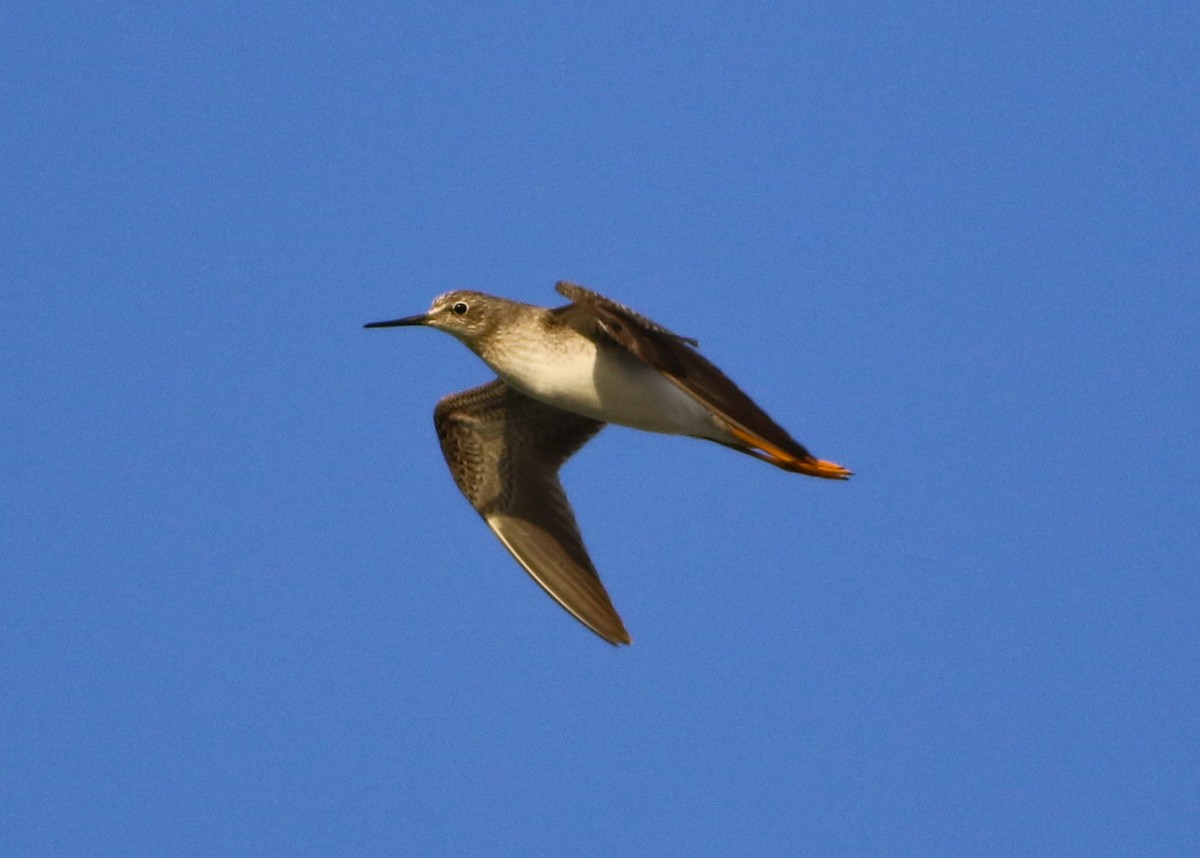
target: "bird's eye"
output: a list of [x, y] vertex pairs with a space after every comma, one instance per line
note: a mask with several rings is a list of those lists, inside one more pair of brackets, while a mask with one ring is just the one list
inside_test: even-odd
[[460, 316], [465, 315], [469, 308], [466, 302], [459, 301], [452, 305], [451, 310], [455, 315]]

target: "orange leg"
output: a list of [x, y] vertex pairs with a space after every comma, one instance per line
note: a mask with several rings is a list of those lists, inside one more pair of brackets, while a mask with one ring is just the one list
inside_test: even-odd
[[811, 456], [800, 458], [783, 450], [759, 437], [733, 426], [727, 426], [728, 431], [736, 438], [752, 448], [751, 453], [784, 470], [821, 478], [846, 480], [852, 475], [851, 471], [831, 461], [821, 460]]

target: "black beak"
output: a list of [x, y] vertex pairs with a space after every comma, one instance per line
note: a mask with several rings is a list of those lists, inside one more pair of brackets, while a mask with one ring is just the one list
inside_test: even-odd
[[388, 321], [373, 322], [364, 325], [364, 328], [373, 328], [422, 325], [427, 321], [428, 316], [427, 313]]

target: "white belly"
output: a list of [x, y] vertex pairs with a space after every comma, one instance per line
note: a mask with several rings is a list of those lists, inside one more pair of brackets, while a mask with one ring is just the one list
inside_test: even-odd
[[686, 435], [726, 440], [729, 436], [718, 428], [708, 410], [660, 374], [625, 352], [605, 349], [598, 351], [592, 342], [580, 337], [568, 352], [515, 355], [510, 353], [502, 366], [492, 366], [509, 385], [532, 397], [548, 404], [602, 421], [660, 433]]

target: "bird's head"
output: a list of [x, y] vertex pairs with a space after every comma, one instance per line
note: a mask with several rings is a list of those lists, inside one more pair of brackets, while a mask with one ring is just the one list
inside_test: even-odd
[[466, 290], [457, 290], [438, 296], [426, 313], [387, 321], [368, 323], [363, 327], [370, 328], [408, 326], [427, 326], [451, 334], [476, 351], [479, 343], [495, 325], [495, 299], [483, 293]]

